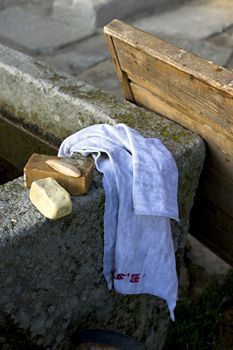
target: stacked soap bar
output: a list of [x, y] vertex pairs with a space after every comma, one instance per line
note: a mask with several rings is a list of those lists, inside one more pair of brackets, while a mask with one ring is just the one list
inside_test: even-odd
[[42, 179], [34, 181], [31, 186], [30, 193], [29, 197], [32, 202], [39, 211], [46, 217], [50, 219], [58, 219], [65, 216], [70, 214], [72, 210], [72, 202], [69, 193], [52, 178], [50, 177], [48, 178]]
[[[30, 158], [24, 168], [24, 177], [25, 185], [30, 188], [33, 182], [40, 179], [44, 179], [49, 177], [55, 180], [65, 189], [72, 195], [82, 195], [88, 192], [90, 186], [92, 181], [93, 176], [94, 164], [92, 158], [88, 157], [84, 157], [80, 155], [77, 155], [77, 158], [60, 158], [60, 157], [37, 154], [34, 153]], [[76, 177], [74, 173], [72, 176], [65, 174], [66, 167], [68, 171], [73, 168], [77, 167], [78, 174]], [[58, 165], [61, 160], [60, 169], [56, 167], [56, 162]], [[63, 171], [61, 170], [63, 165]]]

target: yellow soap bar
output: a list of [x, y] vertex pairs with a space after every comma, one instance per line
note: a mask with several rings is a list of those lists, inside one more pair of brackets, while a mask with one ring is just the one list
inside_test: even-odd
[[67, 215], [71, 213], [72, 209], [72, 204], [71, 199], [69, 193], [52, 178], [47, 178], [34, 181], [31, 186], [29, 197], [32, 202], [37, 209], [47, 218], [52, 219], [57, 219]]
[[[94, 163], [92, 158], [79, 155], [75, 159], [71, 158], [65, 158], [34, 153], [30, 158], [24, 168], [24, 178], [25, 184], [29, 189], [33, 181], [44, 178], [51, 177], [53, 178], [72, 195], [81, 195], [87, 193], [90, 187], [92, 181], [94, 168]], [[82, 175], [78, 177], [68, 176], [67, 175], [57, 171], [47, 164], [46, 162], [52, 160], [56, 160], [54, 161], [63, 160], [67, 164], [71, 164], [79, 169]]]

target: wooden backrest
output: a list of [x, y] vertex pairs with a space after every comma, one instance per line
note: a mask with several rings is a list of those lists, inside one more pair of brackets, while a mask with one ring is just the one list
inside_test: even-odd
[[109, 25], [105, 26], [104, 30], [116, 70], [119, 79], [126, 99], [138, 105], [159, 113], [193, 131], [197, 133], [206, 141], [208, 153], [191, 218], [190, 232], [217, 253], [228, 262], [233, 264], [233, 72], [229, 71], [210, 62], [118, 20], [113, 20]]

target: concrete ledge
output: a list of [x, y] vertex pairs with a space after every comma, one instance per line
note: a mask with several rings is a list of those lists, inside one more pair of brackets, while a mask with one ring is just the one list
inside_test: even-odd
[[[68, 349], [70, 335], [74, 329], [86, 327], [109, 328], [133, 336], [145, 345], [146, 349], [162, 349], [169, 320], [168, 313], [163, 301], [150, 295], [130, 296], [123, 296], [108, 290], [102, 275], [102, 243], [103, 191], [97, 173], [91, 191], [85, 196], [73, 198], [74, 210], [70, 216], [54, 222], [46, 220], [33, 207], [28, 198], [28, 190], [23, 188], [21, 178], [0, 187], [1, 226], [0, 231], [0, 309], [10, 314], [17, 323], [28, 331], [34, 341], [48, 349]], [[179, 171], [179, 193], [180, 223], [172, 223], [174, 244], [179, 268], [183, 255], [183, 248], [189, 225], [189, 215], [205, 154], [204, 144], [198, 136], [167, 119], [126, 102], [120, 102], [102, 92], [75, 79], [60, 73], [42, 63], [36, 63], [30, 58], [0, 45], [0, 106], [1, 114], [6, 119], [17, 122], [20, 127], [56, 144], [68, 135], [84, 127], [97, 123], [106, 123], [113, 124], [122, 122], [138, 130], [146, 137], [159, 137], [170, 150], [176, 159]], [[4, 153], [6, 139], [0, 137], [0, 150]], [[7, 145], [7, 149], [16, 147], [13, 142]]]

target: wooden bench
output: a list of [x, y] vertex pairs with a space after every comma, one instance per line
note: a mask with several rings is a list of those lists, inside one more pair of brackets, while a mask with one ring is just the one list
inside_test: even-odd
[[210, 62], [118, 20], [114, 20], [104, 28], [104, 30], [119, 80], [126, 99], [138, 105], [159, 113], [172, 120], [197, 133], [205, 140], [207, 147], [207, 155], [190, 221], [190, 232], [230, 264], [233, 264], [233, 72]]

